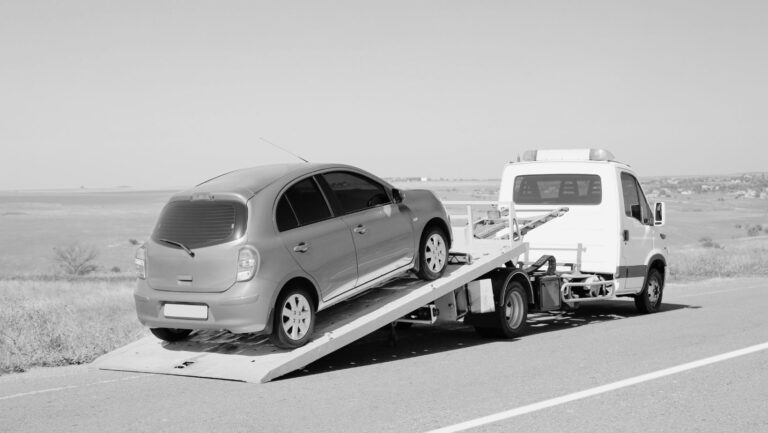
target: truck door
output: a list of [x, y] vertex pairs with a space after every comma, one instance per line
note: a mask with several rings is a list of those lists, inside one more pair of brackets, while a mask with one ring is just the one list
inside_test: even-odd
[[618, 270], [619, 276], [620, 292], [639, 292], [642, 288], [647, 271], [646, 257], [653, 247], [653, 225], [650, 207], [636, 178], [631, 173], [621, 172], [621, 182], [624, 208], [621, 217], [620, 232], [621, 252], [620, 265]]

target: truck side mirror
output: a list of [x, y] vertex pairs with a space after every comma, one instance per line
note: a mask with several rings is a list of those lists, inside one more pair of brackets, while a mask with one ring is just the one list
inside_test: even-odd
[[654, 204], [654, 226], [663, 226], [665, 222], [665, 202], [658, 202]]
[[398, 204], [402, 202], [405, 196], [403, 192], [400, 189], [394, 188], [392, 190], [393, 203]]

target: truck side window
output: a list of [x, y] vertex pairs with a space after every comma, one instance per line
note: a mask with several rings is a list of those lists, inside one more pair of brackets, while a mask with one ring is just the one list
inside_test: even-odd
[[621, 173], [621, 180], [625, 214], [629, 217], [634, 218], [643, 224], [651, 224], [650, 217], [650, 209], [646, 199], [635, 177], [627, 173]]
[[649, 225], [653, 224], [651, 217], [651, 210], [643, 191], [639, 183], [635, 178], [635, 182], [638, 184], [636, 186], [640, 200], [642, 220], [643, 224]]
[[624, 204], [624, 208], [626, 216], [633, 217], [632, 207], [640, 205], [636, 183], [634, 177], [626, 173], [621, 173], [621, 180]]

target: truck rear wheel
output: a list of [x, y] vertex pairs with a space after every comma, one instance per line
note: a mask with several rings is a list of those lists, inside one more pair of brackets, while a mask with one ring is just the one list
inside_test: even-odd
[[644, 288], [639, 294], [635, 295], [635, 304], [638, 311], [643, 314], [653, 313], [658, 311], [662, 303], [664, 280], [659, 270], [655, 268], [651, 268], [648, 273]]
[[518, 281], [509, 281], [504, 290], [500, 295], [501, 303], [497, 305], [495, 314], [496, 318], [497, 326], [492, 327], [480, 326], [476, 326], [475, 329], [478, 334], [485, 337], [495, 337], [511, 339], [519, 336], [525, 331], [528, 309], [527, 293], [524, 287]]

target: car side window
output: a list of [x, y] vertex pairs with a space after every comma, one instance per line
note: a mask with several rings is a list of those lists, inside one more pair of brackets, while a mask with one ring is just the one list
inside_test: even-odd
[[[285, 202], [293, 212], [299, 225], [305, 225], [320, 221], [331, 217], [332, 213], [314, 178], [310, 177], [295, 184], [289, 188], [278, 203], [276, 219], [280, 222], [280, 216], [287, 217], [287, 211], [285, 206], [281, 207], [281, 203], [285, 197]], [[294, 227], [291, 227], [290, 219], [287, 219], [286, 230]], [[282, 211], [282, 215], [278, 214]]]
[[279, 232], [281, 232], [295, 228], [299, 226], [298, 220], [286, 196], [284, 194], [277, 203], [275, 218]]
[[384, 187], [378, 183], [359, 174], [347, 172], [330, 172], [323, 175], [330, 188], [337, 199], [343, 213], [347, 214], [381, 205], [390, 203], [391, 201]]

